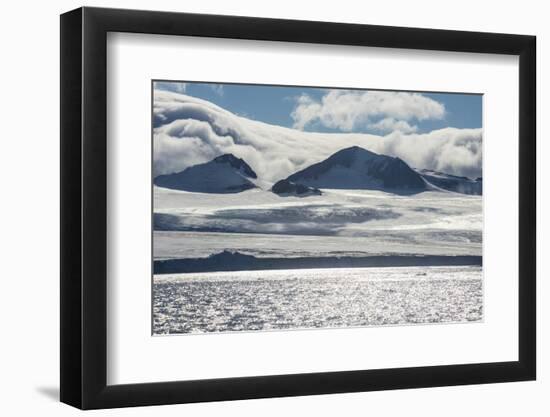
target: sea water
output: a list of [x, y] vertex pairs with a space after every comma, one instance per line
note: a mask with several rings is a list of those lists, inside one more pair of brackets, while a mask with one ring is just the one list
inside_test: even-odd
[[448, 267], [409, 267], [310, 269], [248, 271], [155, 275], [153, 282], [153, 333], [158, 335], [239, 331], [258, 331], [321, 328], [467, 322], [481, 321], [483, 317], [483, 300], [482, 269], [478, 266], [452, 266]]

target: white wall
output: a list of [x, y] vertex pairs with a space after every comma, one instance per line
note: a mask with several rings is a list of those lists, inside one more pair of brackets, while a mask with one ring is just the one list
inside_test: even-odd
[[[0, 19], [1, 65], [0, 115], [2, 123], [0, 177], [3, 198], [0, 204], [0, 236], [2, 248], [0, 307], [2, 340], [0, 344], [0, 409], [4, 415], [74, 415], [78, 411], [57, 402], [58, 382], [58, 279], [59, 263], [58, 210], [59, 64], [59, 13], [81, 6], [79, 1], [61, 0], [54, 3], [36, 1], [4, 2]], [[550, 390], [550, 367], [548, 359], [550, 328], [546, 322], [550, 315], [549, 303], [541, 302], [550, 296], [549, 263], [542, 258], [550, 248], [550, 222], [539, 217], [539, 380], [535, 382], [322, 396], [102, 411], [93, 415], [179, 415], [183, 413], [194, 416], [303, 415], [420, 415], [424, 416], [517, 415], [541, 416], [548, 412], [547, 394]], [[459, 2], [415, 1], [362, 2], [347, 0], [324, 4], [320, 2], [232, 0], [202, 0], [198, 2], [127, 0], [117, 2], [88, 0], [86, 5], [318, 20], [532, 34], [538, 35], [538, 60], [539, 176], [539, 213], [550, 208], [549, 193], [542, 194], [542, 184], [550, 175], [549, 165], [541, 167], [549, 148], [541, 140], [548, 131], [548, 122], [542, 120], [544, 105], [541, 96], [549, 97], [549, 83], [542, 73], [548, 71], [550, 30], [544, 10], [544, 2], [529, 0], [510, 2], [486, 2], [463, 0]]]

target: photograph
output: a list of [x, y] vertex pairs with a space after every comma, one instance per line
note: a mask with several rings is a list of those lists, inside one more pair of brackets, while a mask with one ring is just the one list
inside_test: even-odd
[[265, 331], [445, 323], [483, 322], [482, 232], [483, 228], [482, 143], [482, 94], [404, 91], [152, 80], [152, 174], [153, 221], [152, 334], [157, 335], [244, 331]]

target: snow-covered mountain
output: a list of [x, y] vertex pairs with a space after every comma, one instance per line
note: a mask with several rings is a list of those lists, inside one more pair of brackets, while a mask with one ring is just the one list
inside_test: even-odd
[[236, 193], [256, 187], [252, 180], [256, 179], [257, 175], [247, 163], [242, 159], [238, 158], [231, 154], [225, 154], [215, 158], [209, 162], [192, 166], [187, 168], [183, 171], [171, 174], [157, 176], [154, 180], [155, 185], [165, 188], [186, 191], [206, 193]]
[[400, 158], [377, 154], [357, 146], [353, 146], [337, 152], [323, 161], [310, 166], [289, 176], [286, 181], [310, 187], [332, 189], [366, 189], [396, 192], [419, 192], [427, 190], [429, 187], [420, 174], [411, 168]]
[[431, 170], [423, 169], [417, 171], [426, 180], [437, 187], [450, 191], [457, 192], [462, 194], [477, 195], [482, 195], [482, 178], [471, 179], [466, 177], [447, 174]]

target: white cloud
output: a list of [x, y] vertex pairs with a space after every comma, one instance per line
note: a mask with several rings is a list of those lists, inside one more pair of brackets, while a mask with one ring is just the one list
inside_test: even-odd
[[185, 93], [187, 85], [186, 83], [180, 82], [155, 81], [154, 85], [155, 89], [156, 89], [175, 92], [180, 93]]
[[377, 130], [387, 130], [386, 128], [400, 127], [402, 131], [411, 131], [415, 129], [408, 123], [412, 120], [442, 119], [445, 114], [445, 108], [443, 104], [417, 93], [380, 91], [329, 90], [319, 101], [305, 94], [297, 98], [297, 104], [291, 115], [294, 121], [294, 127], [301, 130], [312, 123], [319, 123], [323, 126], [349, 132], [357, 128], [365, 127]]
[[294, 121], [294, 127], [300, 130], [302, 130], [309, 124], [318, 119], [320, 119], [320, 115], [322, 111], [322, 107], [321, 104], [315, 101], [308, 95], [303, 94], [297, 98], [297, 105], [293, 111], [291, 115]]
[[391, 117], [390, 117], [379, 120], [380, 121], [368, 125], [371, 129], [383, 132], [388, 132], [399, 131], [405, 133], [411, 133], [417, 131], [417, 125], [410, 125], [407, 121], [401, 120], [397, 120]]
[[224, 95], [224, 90], [223, 85], [219, 84], [213, 84], [209, 86], [215, 93], [221, 97]]
[[[310, 165], [326, 158], [338, 150], [355, 145], [380, 153], [400, 157], [413, 167], [431, 169], [458, 175], [473, 177], [481, 176], [482, 146], [482, 130], [446, 128], [422, 134], [407, 132], [405, 125], [386, 136], [350, 133], [313, 133], [266, 124], [235, 115], [207, 101], [166, 91], [156, 90], [154, 106], [154, 175], [180, 171], [191, 165], [208, 161], [222, 153], [231, 153], [246, 160], [263, 181], [274, 182]], [[387, 121], [386, 123], [399, 123], [399, 121]]]
[[413, 167], [430, 169], [456, 175], [466, 176], [473, 178], [482, 176], [482, 129], [467, 129], [445, 128], [422, 134], [405, 134], [401, 132], [395, 132], [383, 138], [382, 145], [377, 149], [379, 153], [400, 157]]

